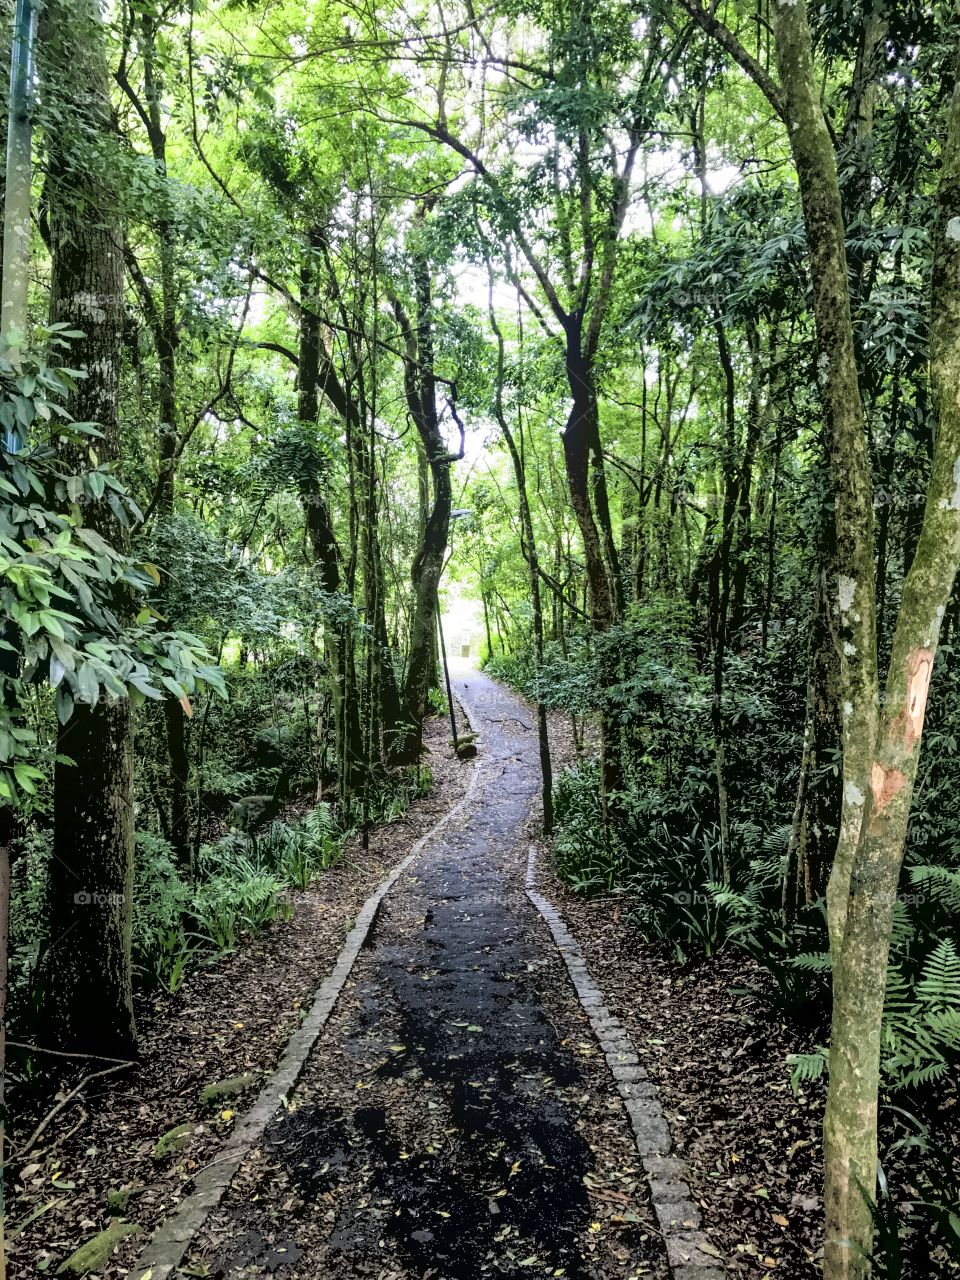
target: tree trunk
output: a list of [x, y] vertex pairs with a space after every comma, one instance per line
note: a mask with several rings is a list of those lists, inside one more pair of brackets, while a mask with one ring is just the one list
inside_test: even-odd
[[834, 948], [834, 1006], [830, 1085], [825, 1123], [828, 1231], [833, 1276], [861, 1276], [867, 1271], [836, 1239], [835, 1232], [858, 1224], [863, 1210], [848, 1207], [864, 1186], [872, 1196], [876, 1177], [876, 1121], [880, 1036], [893, 912], [901, 868], [928, 693], [942, 623], [960, 563], [960, 412], [955, 395], [960, 379], [960, 242], [954, 230], [960, 220], [960, 83], [954, 90], [941, 172], [939, 222], [932, 281], [930, 367], [938, 427], [919, 543], [903, 589], [876, 738], [872, 746], [869, 784], [861, 803], [863, 817], [854, 857], [841, 946]]
[[791, 145], [801, 185], [819, 348], [818, 368], [825, 412], [836, 516], [838, 573], [834, 611], [841, 665], [844, 730], [844, 791], [840, 834], [827, 896], [833, 966], [833, 1013], [829, 1087], [824, 1130], [826, 1236], [823, 1269], [828, 1280], [856, 1280], [869, 1275], [872, 1232], [870, 1202], [875, 1194], [880, 1040], [890, 936], [928, 690], [941, 625], [960, 561], [960, 410], [954, 397], [960, 376], [960, 206], [960, 85], [955, 86], [943, 159], [931, 308], [931, 377], [938, 414], [938, 427], [920, 539], [904, 585], [882, 710], [878, 683], [872, 490], [866, 432], [855, 359], [841, 201], [834, 152], [820, 105], [805, 4], [776, 5], [777, 49]]
[[[158, 479], [154, 507], [161, 520], [173, 517], [179, 446], [176, 379], [179, 338], [177, 311], [178, 289], [176, 274], [176, 230], [167, 203], [170, 197], [163, 191], [155, 228], [158, 244], [160, 299], [154, 319], [153, 332], [159, 375], [159, 454]], [[178, 700], [167, 698], [163, 707], [168, 756], [169, 835], [180, 871], [189, 878], [193, 875], [189, 786], [189, 755], [186, 716]], [[162, 113], [161, 90], [156, 67], [156, 23], [152, 17], [144, 16], [141, 22], [142, 45], [148, 138], [154, 163], [161, 178], [167, 177], [167, 142]]]
[[766, 580], [761, 627], [761, 641], [763, 651], [767, 650], [769, 627], [772, 613], [776, 580], [776, 548], [777, 514], [779, 495], [779, 478], [782, 443], [781, 427], [778, 422], [775, 438], [773, 465], [771, 479], [767, 533], [766, 564]]
[[[48, 885], [50, 939], [44, 962], [44, 1039], [60, 1049], [128, 1057], [135, 1049], [130, 948], [134, 859], [132, 766], [133, 718], [128, 701], [79, 706], [58, 734], [58, 752], [76, 763], [56, 763], [54, 783], [54, 843]], [[117, 457], [119, 450], [117, 408], [124, 311], [122, 232], [106, 144], [112, 130], [105, 34], [97, 6], [88, 2], [79, 10], [53, 0], [44, 11], [42, 45], [46, 91], [61, 107], [63, 127], [48, 136], [51, 252], [51, 321], [68, 323], [86, 334], [71, 347], [70, 362], [86, 371], [68, 405], [76, 419], [97, 422], [104, 435], [97, 448], [102, 461]], [[91, 507], [88, 522], [113, 544], [123, 544], [124, 532], [104, 502]]]
[[382, 763], [383, 755], [391, 753], [393, 741], [403, 718], [403, 710], [386, 623], [386, 590], [379, 530], [380, 514], [376, 460], [376, 405], [367, 405], [364, 400], [357, 415], [357, 423], [367, 423], [366, 432], [357, 430], [354, 450], [360, 491], [359, 502], [363, 512], [359, 530], [360, 553], [363, 570], [363, 588], [364, 610], [368, 630], [367, 720], [374, 749], [372, 757], [368, 741], [367, 764], [369, 769], [373, 763]]
[[[532, 517], [526, 485], [526, 472], [523, 458], [505, 414], [503, 399], [505, 361], [505, 343], [497, 320], [493, 302], [494, 277], [489, 259], [487, 265], [490, 282], [488, 310], [491, 326], [497, 342], [497, 363], [494, 402], [494, 412], [510, 454], [516, 480], [521, 521], [521, 549], [528, 566], [533, 622], [534, 655], [538, 674], [544, 662], [544, 626], [539, 561]], [[538, 697], [537, 702], [538, 739], [541, 768], [543, 824], [544, 833], [549, 835], [553, 828], [552, 769], [546, 708]]]
[[448, 540], [452, 506], [451, 463], [456, 460], [448, 454], [437, 411], [431, 288], [427, 264], [420, 258], [414, 264], [417, 316], [417, 327], [414, 331], [398, 300], [393, 304], [405, 345], [404, 378], [407, 403], [423, 447], [432, 483], [432, 502], [412, 570], [413, 601], [406, 674], [403, 697], [404, 723], [394, 742], [393, 757], [397, 763], [413, 763], [419, 755], [423, 722], [436, 661], [435, 623], [440, 581]]
[[[341, 804], [350, 807], [356, 781], [363, 768], [364, 756], [359, 707], [347, 650], [351, 641], [347, 629], [332, 618], [325, 618], [323, 627], [325, 655], [332, 687], [339, 778], [338, 793]], [[322, 230], [314, 227], [308, 234], [305, 261], [301, 273], [301, 303], [299, 316], [298, 417], [304, 425], [313, 426], [317, 423], [322, 369], [328, 372], [322, 345], [321, 325], [314, 295], [314, 255], [324, 241]], [[341, 589], [341, 555], [329, 507], [324, 476], [318, 472], [301, 477], [301, 493], [308, 535], [322, 590], [327, 599], [337, 596]], [[347, 397], [337, 388], [335, 393], [326, 376], [323, 381], [324, 392], [329, 396], [336, 395], [342, 414], [346, 418], [348, 407]]]
[[839, 695], [839, 659], [830, 628], [828, 583], [832, 578], [828, 544], [832, 542], [832, 533], [822, 538], [813, 618], [811, 622], [803, 753], [788, 851], [783, 893], [784, 918], [788, 925], [792, 922], [801, 903], [805, 905], [825, 895], [830, 862], [835, 848], [840, 816], [841, 794], [840, 780], [827, 771], [828, 762], [840, 749], [842, 730]]
[[166, 699], [163, 706], [167, 744], [169, 775], [168, 788], [170, 813], [168, 831], [170, 841], [174, 849], [178, 868], [188, 878], [192, 877], [193, 869], [189, 799], [189, 757], [186, 718], [183, 708], [178, 700]]
[[5, 1237], [6, 1119], [5, 1077], [7, 1028], [6, 1015], [9, 968], [9, 933], [10, 915], [12, 847], [15, 831], [15, 821], [12, 806], [6, 805], [0, 811], [0, 1280], [6, 1280]]
[[[830, 593], [841, 652], [841, 682], [844, 698], [844, 790], [840, 832], [828, 892], [828, 914], [834, 966], [834, 1040], [831, 1046], [831, 1084], [824, 1133], [826, 1234], [824, 1272], [828, 1280], [848, 1280], [868, 1274], [872, 1226], [868, 1200], [876, 1186], [876, 1120], [879, 1042], [868, 1048], [877, 1062], [872, 1068], [855, 1053], [856, 1069], [866, 1068], [858, 1087], [850, 1088], [853, 1063], [846, 1044], [852, 1015], [840, 970], [853, 866], [869, 784], [872, 747], [876, 735], [878, 679], [876, 649], [872, 494], [865, 422], [855, 357], [840, 193], [833, 147], [819, 101], [805, 3], [775, 7], [778, 60], [788, 115], [790, 141], [800, 181], [812, 281], [818, 344], [818, 368], [836, 513], [838, 575]], [[875, 1009], [853, 1018], [860, 1035], [876, 1008], [876, 968], [872, 964], [871, 997]]]
[[[562, 436], [566, 472], [571, 501], [583, 543], [593, 630], [604, 633], [618, 621], [622, 611], [622, 584], [615, 550], [602, 470], [598, 405], [591, 362], [581, 354], [580, 318], [572, 317], [567, 324], [566, 372], [573, 402]], [[620, 790], [623, 783], [622, 754], [619, 730], [608, 713], [601, 712], [601, 765], [603, 792], [606, 813], [606, 797]], [[612, 671], [603, 671], [600, 684], [605, 689], [616, 681]], [[609, 663], [610, 655], [605, 653], [604, 662]]]

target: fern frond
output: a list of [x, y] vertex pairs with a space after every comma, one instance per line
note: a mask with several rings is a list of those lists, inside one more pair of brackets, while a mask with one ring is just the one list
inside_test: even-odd
[[910, 867], [909, 872], [912, 885], [916, 888], [923, 890], [926, 895], [952, 913], [960, 914], [960, 872], [942, 866], [928, 865]]
[[787, 1065], [791, 1067], [791, 1087], [796, 1094], [799, 1086], [802, 1081], [821, 1079], [828, 1066], [828, 1051], [819, 1046], [813, 1053], [805, 1054], [791, 1054], [786, 1057]]
[[895, 952], [902, 952], [906, 950], [916, 935], [916, 928], [911, 910], [907, 903], [899, 897], [894, 901], [891, 940], [891, 949]]
[[810, 972], [823, 973], [831, 972], [832, 966], [830, 952], [809, 952], [799, 954], [790, 958], [789, 963], [795, 968]]
[[726, 910], [738, 921], [748, 920], [756, 915], [760, 908], [759, 893], [759, 886], [753, 885], [741, 891], [728, 889], [717, 883], [710, 883], [707, 887], [717, 907]]
[[907, 1088], [913, 1088], [930, 1083], [943, 1077], [949, 1069], [949, 1064], [945, 1059], [939, 1058], [921, 1068], [910, 1071], [898, 1081], [898, 1087]]
[[898, 965], [891, 965], [888, 971], [882, 1038], [882, 1045], [886, 1055], [883, 1062], [884, 1070], [895, 1088], [914, 1087], [940, 1078], [950, 1067], [948, 1055], [960, 1051], [960, 956], [952, 939], [941, 939], [926, 960], [919, 980], [912, 984]]
[[932, 1033], [941, 1044], [953, 1051], [960, 1051], [960, 1010], [954, 1009], [947, 1009], [928, 1013], [925, 1022], [930, 1028]]
[[762, 842], [764, 851], [768, 856], [780, 858], [785, 857], [792, 829], [790, 823], [773, 828], [765, 833]]
[[926, 1007], [932, 1009], [946, 1009], [960, 1011], [960, 955], [950, 939], [942, 939], [928, 957], [925, 963], [922, 976], [916, 987], [917, 998]]

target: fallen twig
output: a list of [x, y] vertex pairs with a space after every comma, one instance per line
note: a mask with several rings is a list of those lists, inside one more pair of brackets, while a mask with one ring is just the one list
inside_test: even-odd
[[119, 1059], [96, 1054], [65, 1052], [7, 1039], [6, 1043], [8, 1047], [26, 1050], [35, 1053], [69, 1059], [103, 1061], [119, 1065], [136, 1065], [134, 1060]]
[[67, 1105], [74, 1098], [92, 1081], [115, 1073], [135, 1064], [131, 1062], [123, 1062], [86, 1076], [77, 1086], [61, 1099], [40, 1122], [25, 1144], [16, 1151], [10, 1158], [19, 1162], [27, 1155], [50, 1123]]
[[37, 1161], [43, 1159], [77, 1132], [89, 1118], [88, 1113], [81, 1109], [81, 1113], [80, 1118], [73, 1127], [45, 1147], [38, 1151], [30, 1152], [32, 1161]]

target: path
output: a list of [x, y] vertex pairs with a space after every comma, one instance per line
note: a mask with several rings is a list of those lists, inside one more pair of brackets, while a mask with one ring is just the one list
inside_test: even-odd
[[490, 680], [470, 670], [456, 684], [481, 735], [480, 782], [466, 819], [436, 839], [383, 902], [377, 923], [286, 1110], [281, 1111], [197, 1241], [189, 1260], [228, 1280], [269, 1272], [318, 1280], [357, 1276], [478, 1280], [483, 1276], [583, 1279], [662, 1275], [661, 1248], [645, 1202], [645, 1185], [623, 1109], [552, 942], [522, 887], [529, 821], [539, 784], [536, 733], [527, 710]]

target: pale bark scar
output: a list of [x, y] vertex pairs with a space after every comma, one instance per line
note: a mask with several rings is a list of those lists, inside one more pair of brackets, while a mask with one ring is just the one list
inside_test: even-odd
[[873, 801], [873, 816], [879, 815], [901, 789], [906, 781], [905, 775], [899, 770], [895, 768], [886, 768], [878, 762], [874, 762], [871, 771], [871, 789]]
[[912, 650], [907, 659], [907, 675], [908, 681], [905, 706], [897, 720], [903, 730], [904, 745], [908, 750], [921, 738], [933, 664], [933, 651], [928, 648]]
[[[904, 706], [894, 722], [893, 729], [901, 734], [904, 749], [910, 752], [921, 737], [933, 663], [933, 650], [929, 648], [919, 648], [911, 651], [906, 660], [907, 687]], [[888, 768], [874, 761], [871, 772], [871, 788], [873, 799], [873, 814], [878, 816], [906, 784], [906, 775], [897, 768]]]

